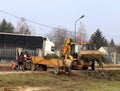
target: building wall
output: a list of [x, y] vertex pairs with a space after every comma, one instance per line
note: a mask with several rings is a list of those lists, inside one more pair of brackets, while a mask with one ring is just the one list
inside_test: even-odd
[[31, 49], [33, 50], [39, 48], [41, 48], [42, 50], [43, 46], [43, 41], [45, 38], [37, 36], [38, 37], [34, 36], [28, 36], [20, 35], [6, 34], [0, 34], [0, 49], [9, 49], [13, 48], [11, 49], [16, 48]]
[[53, 47], [55, 46], [54, 43], [47, 38], [45, 42], [44, 40], [44, 55], [51, 54], [55, 52], [53, 51], [52, 48]]

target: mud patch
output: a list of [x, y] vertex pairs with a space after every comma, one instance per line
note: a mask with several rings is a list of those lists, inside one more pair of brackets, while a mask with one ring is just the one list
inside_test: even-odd
[[12, 65], [11, 67], [9, 66], [0, 66], [0, 71], [12, 71]]
[[53, 91], [49, 89], [51, 88], [45, 87], [30, 87], [24, 86], [26, 87], [22, 87], [10, 88], [5, 87], [7, 88], [1, 88], [0, 91]]

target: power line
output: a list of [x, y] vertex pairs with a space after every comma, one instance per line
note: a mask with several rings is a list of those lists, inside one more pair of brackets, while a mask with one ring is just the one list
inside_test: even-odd
[[[25, 19], [26, 21], [31, 23], [35, 24], [46, 27], [54, 29], [58, 29], [58, 28], [51, 26], [39, 23], [28, 19]], [[8, 15], [16, 18], [20, 19], [23, 18], [15, 15], [2, 10], [0, 10], [0, 12]], [[114, 38], [114, 39], [119, 37], [120, 35], [105, 35], [105, 37]], [[91, 36], [93, 34], [88, 34], [86, 35]]]
[[[46, 27], [54, 29], [56, 29], [56, 27], [51, 26], [39, 23], [28, 19], [24, 19], [27, 21], [31, 23], [35, 24]], [[9, 13], [2, 10], [0, 10], [0, 12], [8, 15], [13, 17], [21, 19], [22, 17], [17, 16]]]

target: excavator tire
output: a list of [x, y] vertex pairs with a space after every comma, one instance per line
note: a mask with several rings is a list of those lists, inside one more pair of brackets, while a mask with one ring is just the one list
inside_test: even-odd
[[77, 61], [73, 61], [71, 64], [70, 68], [74, 70], [77, 70], [78, 68], [78, 62]]
[[77, 61], [75, 61], [73, 62], [74, 68], [72, 69], [77, 70], [78, 69], [78, 65]]

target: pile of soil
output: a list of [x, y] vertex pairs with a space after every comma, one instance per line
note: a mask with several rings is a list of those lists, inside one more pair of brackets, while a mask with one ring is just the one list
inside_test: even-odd
[[4, 91], [14, 91], [9, 88], [4, 88]]
[[97, 70], [93, 71], [83, 71], [83, 74], [88, 77], [95, 79], [99, 79], [110, 80], [115, 80], [120, 81], [120, 70]]

